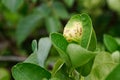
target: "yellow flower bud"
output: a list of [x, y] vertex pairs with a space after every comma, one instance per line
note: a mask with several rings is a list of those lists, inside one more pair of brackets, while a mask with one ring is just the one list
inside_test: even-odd
[[82, 31], [82, 23], [79, 21], [73, 21], [71, 22], [67, 22], [69, 23], [65, 26], [64, 30], [63, 35], [66, 39], [68, 42], [80, 42], [80, 40], [82, 33], [83, 29]]

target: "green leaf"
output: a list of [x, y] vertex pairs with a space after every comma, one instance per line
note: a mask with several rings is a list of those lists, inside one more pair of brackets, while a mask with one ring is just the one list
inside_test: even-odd
[[56, 18], [52, 16], [51, 17], [47, 17], [45, 21], [46, 28], [49, 33], [53, 32], [57, 32], [61, 30], [62, 26], [61, 22]]
[[91, 72], [89, 76], [88, 77], [89, 80], [105, 80], [105, 79], [110, 72], [115, 68], [117, 64], [115, 63], [114, 62], [110, 54], [105, 52], [101, 52], [97, 54], [95, 58], [93, 67]]
[[116, 41], [112, 36], [105, 34], [104, 36], [104, 40], [103, 40], [106, 47], [108, 51], [113, 52], [118, 49], [118, 45]]
[[77, 69], [78, 72], [81, 73], [82, 76], [88, 76], [90, 73], [92, 69], [94, 61], [94, 57], [93, 59], [89, 61], [89, 62], [84, 65], [80, 67], [79, 66], [80, 70]]
[[52, 77], [54, 77], [58, 70], [59, 71], [60, 70], [64, 63], [64, 61], [60, 59], [58, 60], [57, 61], [54, 66], [52, 72]]
[[88, 50], [93, 51], [95, 51], [96, 50], [97, 42], [95, 31], [93, 29], [92, 33], [89, 45]]
[[51, 11], [51, 10], [48, 5], [47, 5], [43, 3], [44, 4], [42, 4], [34, 9], [33, 11], [34, 13], [38, 13], [40, 15], [44, 17], [48, 17], [50, 15]]
[[[64, 36], [69, 39], [66, 40], [70, 40], [70, 39], [75, 42], [76, 42], [82, 46], [82, 47], [87, 49], [93, 51], [96, 49], [96, 37], [95, 33], [93, 29], [92, 22], [90, 18], [87, 14], [83, 13], [84, 14], [79, 14], [72, 16], [68, 22], [65, 27], [66, 31], [64, 32]], [[77, 30], [77, 34], [76, 32]]]
[[120, 80], [120, 75], [119, 77], [120, 71], [120, 64], [107, 76], [108, 77], [104, 80]]
[[[95, 33], [93, 29], [91, 18], [86, 14], [85, 15], [84, 13], [80, 15], [80, 21], [82, 22], [83, 28], [82, 36], [81, 40], [80, 44], [81, 43], [80, 45], [85, 48], [87, 49], [94, 50], [96, 47], [96, 38]], [[94, 44], [92, 45], [93, 49], [89, 48], [91, 47], [91, 44]], [[93, 43], [93, 41], [94, 41], [94, 42]]]
[[36, 27], [38, 25], [39, 21], [42, 17], [40, 15], [36, 14], [31, 14], [33, 15], [30, 15], [20, 20], [17, 26], [16, 33], [16, 39], [19, 46], [29, 35]]
[[[35, 50], [24, 62], [28, 63], [32, 63], [38, 65], [42, 67], [44, 67], [45, 61], [47, 58], [49, 51], [51, 47], [51, 43], [50, 39], [46, 37], [47, 38], [41, 38], [39, 41], [38, 45], [38, 49], [36, 49]], [[36, 45], [34, 46], [37, 48], [37, 42], [35, 41], [34, 40], [32, 45]]]
[[116, 51], [112, 53], [112, 57], [113, 59], [116, 63], [120, 63], [120, 52], [118, 51]]
[[0, 68], [0, 80], [10, 80], [10, 76], [9, 72], [5, 69], [4, 68]]
[[45, 78], [50, 79], [51, 75], [49, 72], [37, 65], [29, 63], [20, 63], [16, 65], [12, 68], [12, 74], [15, 80], [41, 80]]
[[22, 5], [24, 1], [25, 0], [2, 0], [2, 2], [6, 8], [7, 8], [12, 12], [16, 12]]
[[23, 62], [28, 63], [30, 63], [34, 64], [39, 65], [39, 62], [37, 58], [37, 53], [33, 53]]
[[70, 16], [69, 15], [65, 7], [62, 3], [58, 2], [54, 2], [53, 5], [54, 14], [60, 18], [62, 19], [66, 19]]
[[40, 66], [44, 67], [45, 61], [46, 60], [50, 50], [51, 46], [51, 42], [49, 38], [41, 38], [39, 41], [38, 45], [37, 58]]
[[67, 65], [71, 65], [69, 56], [68, 55], [66, 52], [67, 46], [68, 46], [68, 42], [66, 40], [61, 34], [57, 33], [52, 33], [50, 36], [53, 46], [56, 48], [59, 53], [61, 57], [66, 63]]
[[78, 67], [82, 66], [88, 62], [94, 57], [95, 57], [96, 53], [88, 51], [89, 50], [85, 49], [79, 45], [77, 44], [72, 44], [74, 43], [70, 44], [69, 44], [67, 48], [67, 53], [69, 54], [72, 64], [74, 67]]
[[38, 41], [34, 40], [32, 42], [32, 50], [33, 52], [37, 52], [37, 42]]
[[119, 6], [120, 2], [119, 0], [107, 0], [107, 5], [108, 3], [109, 8], [119, 13], [120, 13], [120, 4]]
[[[68, 74], [68, 67], [67, 68], [65, 64], [61, 64], [61, 65], [59, 65], [58, 70], [55, 72], [55, 74], [52, 76], [52, 79], [55, 79], [56, 80], [57, 79], [57, 80], [74, 80], [69, 76], [69, 74]], [[55, 79], [55, 78], [57, 78]], [[58, 63], [59, 64], [59, 63]]]
[[68, 7], [72, 7], [74, 3], [75, 0], [63, 0]]

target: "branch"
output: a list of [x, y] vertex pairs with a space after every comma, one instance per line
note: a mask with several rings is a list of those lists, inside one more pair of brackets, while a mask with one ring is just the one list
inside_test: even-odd
[[25, 60], [27, 58], [25, 57], [12, 56], [0, 56], [0, 61], [4, 61], [15, 62], [20, 62]]

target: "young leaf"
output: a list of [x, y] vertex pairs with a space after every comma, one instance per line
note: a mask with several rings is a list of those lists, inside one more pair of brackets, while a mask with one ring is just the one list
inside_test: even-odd
[[69, 56], [68, 55], [66, 52], [67, 46], [68, 46], [68, 42], [66, 40], [61, 34], [57, 33], [52, 33], [50, 36], [52, 42], [54, 47], [56, 48], [59, 53], [61, 57], [66, 63], [67, 65], [71, 65]]
[[[51, 47], [51, 40], [50, 42], [49, 38], [45, 37], [47, 38], [41, 38], [39, 41], [38, 46], [38, 50], [37, 51], [35, 50], [24, 62], [28, 63], [32, 63], [38, 65], [42, 67], [44, 67], [45, 61], [48, 55], [49, 51]], [[35, 42], [35, 45], [37, 48], [36, 41], [33, 41], [33, 43]], [[32, 45], [33, 45], [33, 44], [32, 44]]]
[[16, 39], [19, 46], [29, 35], [36, 27], [39, 21], [42, 17], [41, 16], [37, 14], [32, 14], [34, 15], [30, 15], [26, 17], [19, 21], [18, 26], [17, 24], [16, 35]]
[[36, 52], [37, 50], [37, 42], [38, 41], [34, 40], [32, 42], [32, 48], [33, 52]]
[[106, 47], [108, 51], [113, 52], [118, 49], [118, 44], [114, 38], [112, 36], [105, 34], [104, 36], [104, 40], [103, 40]]
[[120, 71], [120, 64], [107, 76], [105, 80], [120, 80], [120, 75], [119, 77]]
[[67, 48], [67, 53], [69, 54], [72, 64], [74, 67], [78, 67], [82, 66], [91, 60], [96, 54], [96, 53], [88, 51], [89, 50], [85, 49], [79, 45], [75, 44], [71, 43], [73, 44], [69, 44]]
[[45, 78], [50, 79], [51, 75], [50, 73], [41, 67], [37, 65], [29, 63], [20, 63], [16, 65], [12, 68], [12, 74], [15, 80], [43, 80]]
[[11, 12], [15, 12], [20, 8], [24, 1], [25, 0], [2, 0], [2, 2], [6, 8], [8, 8]]
[[61, 22], [56, 18], [54, 17], [47, 17], [45, 21], [46, 28], [49, 33], [53, 32], [57, 32], [61, 30], [62, 26]]
[[44, 67], [45, 61], [46, 60], [51, 47], [51, 42], [49, 38], [41, 38], [39, 41], [38, 45], [37, 58], [40, 66]]

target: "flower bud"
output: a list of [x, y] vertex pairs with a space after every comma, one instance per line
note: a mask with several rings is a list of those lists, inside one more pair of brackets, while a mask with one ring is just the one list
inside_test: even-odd
[[64, 29], [63, 36], [65, 37], [68, 42], [78, 42], [79, 44], [82, 33], [83, 29], [82, 31], [82, 23], [79, 21], [75, 21], [77, 20], [73, 21], [70, 22], [70, 20], [67, 25], [66, 25]]

